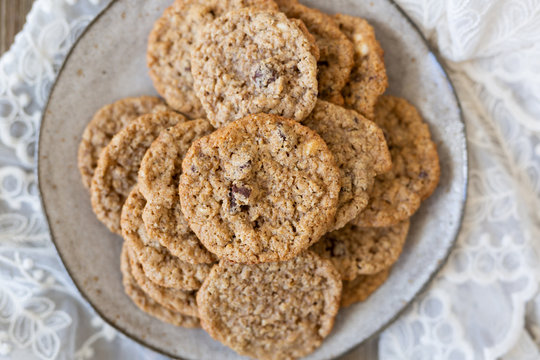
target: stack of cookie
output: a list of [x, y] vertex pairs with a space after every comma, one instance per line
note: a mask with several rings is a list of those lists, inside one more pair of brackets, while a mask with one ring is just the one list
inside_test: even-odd
[[183, 327], [202, 326], [210, 335], [241, 354], [262, 359], [290, 359], [305, 356], [318, 347], [331, 330], [339, 308], [365, 299], [385, 281], [404, 246], [411, 216], [434, 190], [439, 180], [438, 156], [428, 128], [414, 107], [403, 99], [382, 95], [388, 85], [382, 51], [371, 26], [364, 19], [343, 15], [328, 15], [292, 0], [176, 0], [155, 24], [149, 38], [147, 60], [154, 86], [163, 99], [146, 96], [122, 99], [99, 110], [85, 129], [79, 151], [79, 165], [84, 185], [89, 188], [95, 215], [113, 232], [123, 235], [121, 266], [126, 294], [144, 311], [164, 321]]

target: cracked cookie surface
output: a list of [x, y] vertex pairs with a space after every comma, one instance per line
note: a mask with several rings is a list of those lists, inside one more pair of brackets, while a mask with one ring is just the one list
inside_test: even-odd
[[340, 180], [334, 158], [322, 138], [310, 129], [290, 119], [268, 114], [249, 115], [194, 142], [183, 161], [183, 171], [180, 182], [180, 198], [183, 211], [192, 229], [211, 252], [233, 261], [245, 263], [255, 263], [290, 259], [319, 239], [328, 229], [333, 220], [337, 205]]
[[374, 123], [356, 112], [319, 99], [313, 111], [302, 123], [319, 134], [327, 144], [329, 149], [333, 154], [340, 172], [341, 184], [337, 210], [332, 230], [339, 229], [358, 216], [368, 203], [369, 197], [368, 190], [373, 184], [375, 176], [387, 172], [391, 167], [390, 154], [382, 130]]
[[354, 280], [357, 276], [377, 273], [389, 267], [396, 262], [401, 253], [406, 240], [410, 222], [406, 220], [398, 224], [390, 227], [380, 228], [363, 228], [352, 225], [348, 225], [341, 229], [325, 235], [322, 239], [311, 248], [316, 253], [332, 262], [341, 275], [343, 280]]
[[92, 208], [98, 219], [103, 223], [113, 232], [121, 234], [120, 217], [124, 202], [133, 187], [137, 182], [137, 174], [144, 154], [161, 131], [180, 122], [186, 121], [186, 117], [174, 112], [159, 112], [140, 116], [131, 122], [112, 138], [110, 142], [102, 151], [92, 180], [91, 191], [91, 202]]
[[342, 93], [345, 101], [345, 105], [354, 109], [369, 119], [373, 119], [374, 113], [374, 107], [379, 96], [383, 94], [388, 86], [388, 82], [384, 60], [384, 52], [380, 45], [376, 39], [373, 27], [364, 19], [347, 15], [339, 14], [335, 14], [334, 19], [338, 24], [342, 32], [353, 42], [354, 48], [354, 65], [348, 83], [343, 89]]
[[150, 280], [145, 274], [141, 264], [138, 260], [136, 256], [129, 247], [127, 241], [123, 247], [127, 247], [130, 263], [130, 271], [138, 286], [153, 300], [162, 306], [172, 311], [191, 316], [198, 317], [198, 309], [196, 303], [196, 290], [189, 291], [163, 287]]
[[155, 283], [163, 287], [184, 290], [197, 290], [200, 286], [210, 271], [212, 264], [192, 264], [182, 261], [173, 255], [156, 241], [148, 237], [142, 218], [142, 214], [146, 201], [135, 186], [130, 194], [126, 201], [122, 210], [122, 234], [125, 240], [129, 245], [132, 252], [140, 263], [146, 276]]
[[286, 262], [249, 265], [236, 264], [223, 260], [214, 268], [197, 295], [202, 327], [214, 338], [220, 341], [240, 354], [263, 360], [278, 359], [294, 359], [307, 355], [319, 346], [332, 329], [335, 317], [338, 311], [342, 285], [339, 275], [332, 264], [308, 251], [295, 258]]
[[428, 126], [422, 119], [415, 107], [403, 99], [390, 96], [382, 96], [377, 103], [374, 121], [384, 132], [392, 159], [392, 169], [384, 174], [377, 176], [370, 192], [370, 200], [367, 206], [353, 222], [360, 226], [388, 226], [393, 225], [413, 215], [420, 206], [421, 202], [431, 195], [439, 182], [440, 170], [438, 155], [436, 146], [432, 140]]
[[332, 102], [341, 105], [345, 102], [340, 92], [347, 82], [354, 64], [354, 51], [352, 43], [342, 31], [331, 16], [320, 11], [301, 4], [295, 0], [277, 0], [276, 2], [281, 10], [290, 18], [296, 18], [302, 20], [311, 34], [315, 37], [315, 42], [319, 49], [320, 56], [317, 63], [318, 69], [318, 96], [324, 100]]
[[209, 134], [214, 130], [205, 119], [199, 119], [178, 124], [173, 127], [163, 130], [147, 151], [142, 161], [138, 176], [138, 185], [141, 193], [147, 201], [142, 217], [149, 237], [156, 240], [170, 251], [172, 255], [179, 257], [181, 260], [192, 263], [212, 263], [218, 259], [206, 249], [191, 230], [181, 210], [178, 192], [179, 179], [182, 171], [182, 161], [192, 142], [201, 137]]
[[299, 121], [305, 118], [313, 109], [317, 96], [317, 68], [316, 59], [312, 52], [312, 44], [297, 23], [288, 19], [283, 13], [272, 11], [260, 11], [252, 9], [244, 9], [227, 13], [205, 27], [192, 51], [192, 69], [195, 91], [200, 98], [209, 120], [214, 127], [218, 128], [244, 116], [264, 112], [283, 116]]
[[140, 288], [132, 274], [131, 271], [130, 261], [128, 251], [125, 245], [123, 245], [120, 262], [121, 263], [122, 281], [125, 293], [141, 310], [150, 315], [157, 318], [162, 321], [175, 325], [189, 328], [200, 327], [199, 319], [192, 316], [182, 314], [178, 312], [172, 311], [164, 307], [156, 302], [151, 298]]
[[358, 302], [364, 301], [381, 286], [384, 284], [390, 273], [390, 269], [385, 269], [376, 274], [368, 275], [359, 275], [356, 279], [349, 281], [343, 281], [343, 288], [341, 302], [341, 307], [346, 307]]
[[168, 108], [162, 100], [156, 97], [150, 96], [141, 96], [122, 99], [107, 105], [98, 110], [86, 127], [82, 135], [81, 142], [78, 149], [78, 165], [83, 184], [86, 188], [90, 189], [93, 175], [101, 152], [109, 143], [113, 137], [117, 133], [133, 120], [142, 115], [152, 112], [166, 111]]
[[147, 49], [147, 64], [150, 76], [156, 89], [166, 100], [171, 107], [193, 118], [201, 117], [205, 115], [201, 104], [193, 89], [193, 78], [191, 72], [191, 49], [195, 40], [199, 35], [202, 28], [216, 18], [231, 10], [249, 7], [272, 10], [278, 8], [272, 0], [176, 0], [162, 15], [155, 23], [149, 37]]

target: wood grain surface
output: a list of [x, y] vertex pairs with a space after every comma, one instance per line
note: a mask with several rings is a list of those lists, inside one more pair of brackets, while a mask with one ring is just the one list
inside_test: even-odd
[[13, 41], [15, 36], [22, 28], [25, 22], [26, 15], [30, 11], [33, 1], [34, 0], [0, 0], [0, 54], [2, 54], [8, 50]]

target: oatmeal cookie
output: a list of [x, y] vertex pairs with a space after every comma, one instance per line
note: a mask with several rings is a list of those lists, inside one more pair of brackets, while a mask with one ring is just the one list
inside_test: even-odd
[[401, 253], [406, 240], [410, 222], [406, 220], [392, 227], [380, 228], [363, 228], [352, 225], [348, 225], [341, 229], [325, 235], [321, 240], [312, 247], [312, 250], [324, 258], [329, 259], [340, 273], [343, 280], [354, 280], [357, 276], [373, 274], [377, 273], [389, 267], [396, 262]]
[[310, 129], [290, 119], [268, 114], [249, 115], [194, 142], [183, 161], [183, 171], [180, 181], [180, 198], [183, 212], [193, 230], [207, 249], [221, 257], [240, 263], [256, 263], [290, 259], [319, 239], [332, 224], [337, 205], [340, 180], [334, 158], [322, 138]]
[[294, 359], [307, 355], [316, 349], [331, 331], [339, 306], [342, 285], [338, 274], [331, 264], [310, 252], [306, 252], [287, 262], [250, 265], [236, 264], [223, 260], [214, 268], [198, 293], [197, 297], [202, 327], [215, 339], [220, 341], [240, 354], [263, 360], [270, 359]]
[[301, 4], [295, 0], [275, 0], [279, 7], [289, 18], [296, 18], [302, 20], [305, 24], [310, 33], [314, 36], [316, 44], [319, 48], [320, 56], [318, 60], [318, 89], [319, 97], [325, 100], [341, 105], [344, 103], [341, 91], [347, 82], [354, 64], [354, 51], [353, 44], [341, 30], [332, 17], [316, 9], [310, 8]]
[[364, 301], [384, 283], [390, 274], [390, 269], [385, 269], [378, 273], [370, 275], [360, 275], [355, 279], [351, 281], [343, 281], [343, 289], [341, 301], [341, 307], [346, 307], [358, 302]]
[[146, 201], [135, 186], [123, 206], [121, 223], [123, 237], [142, 266], [144, 272], [149, 279], [158, 285], [168, 288], [190, 291], [191, 290], [197, 290], [201, 285], [203, 281], [209, 273], [212, 266], [211, 264], [192, 264], [185, 262], [170, 254], [170, 252], [156, 241], [148, 237], [142, 218], [142, 214]]
[[149, 37], [147, 51], [147, 63], [150, 75], [156, 89], [166, 100], [171, 107], [193, 118], [204, 116], [204, 111], [198, 98], [193, 89], [193, 78], [191, 72], [191, 49], [194, 42], [203, 27], [211, 22], [216, 18], [231, 10], [247, 7], [253, 7], [259, 9], [275, 10], [278, 6], [271, 0], [176, 0], [155, 23]]
[[185, 154], [194, 140], [211, 133], [213, 129], [205, 119], [200, 119], [182, 123], [161, 132], [157, 139], [153, 142], [142, 160], [138, 176], [138, 185], [141, 193], [147, 201], [142, 217], [149, 237], [156, 240], [181, 260], [192, 263], [211, 263], [218, 259], [206, 249], [191, 230], [182, 213], [178, 193], [179, 178], [182, 171], [182, 161]]
[[90, 190], [91, 182], [101, 152], [109, 143], [114, 135], [126, 126], [131, 121], [140, 116], [151, 112], [166, 111], [168, 108], [162, 100], [156, 97], [148, 96], [125, 98], [103, 107], [97, 111], [84, 130], [78, 152], [78, 165], [84, 186]]
[[150, 298], [162, 306], [172, 311], [181, 313], [189, 316], [198, 317], [198, 309], [196, 303], [196, 291], [188, 291], [170, 288], [166, 288], [152, 282], [145, 274], [142, 267], [135, 254], [132, 253], [127, 242], [123, 246], [128, 248], [129, 257], [131, 269], [131, 273], [137, 284]]
[[205, 27], [192, 50], [192, 70], [195, 90], [201, 101], [211, 124], [217, 128], [247, 115], [263, 112], [284, 116], [299, 121], [305, 118], [313, 109], [317, 96], [317, 66], [315, 57], [312, 53], [312, 45], [297, 23], [288, 19], [283, 13], [272, 11], [262, 11], [251, 9], [244, 9], [229, 12]]
[[191, 316], [182, 314], [178, 312], [172, 311], [160, 305], [147, 295], [139, 286], [132, 275], [128, 251], [125, 244], [123, 245], [121, 256], [121, 264], [122, 280], [125, 293], [135, 304], [139, 308], [146, 313], [157, 318], [162, 321], [178, 326], [190, 328], [199, 327], [200, 325], [198, 318]]
[[432, 194], [438, 183], [440, 175], [439, 161], [436, 146], [432, 140], [428, 126], [423, 121], [415, 107], [403, 99], [389, 96], [381, 96], [377, 104], [374, 121], [382, 128], [390, 151], [393, 165], [391, 171], [377, 177], [374, 184], [370, 190], [370, 200], [368, 205], [353, 222], [359, 226], [391, 226], [413, 215], [423, 201]]
[[340, 172], [341, 184], [337, 210], [332, 230], [339, 229], [358, 216], [368, 203], [369, 198], [368, 189], [373, 184], [375, 176], [387, 172], [391, 167], [390, 154], [382, 130], [375, 124], [353, 110], [349, 110], [337, 105], [319, 99], [313, 111], [302, 123], [315, 131], [321, 136], [334, 156]]
[[143, 156], [155, 138], [159, 135], [160, 131], [181, 122], [187, 121], [185, 117], [175, 112], [159, 112], [141, 116], [134, 120], [112, 138], [110, 142], [102, 151], [92, 180], [91, 191], [91, 201], [93, 210], [99, 220], [103, 223], [113, 232], [120, 234], [120, 216], [123, 203], [137, 181], [137, 173]]
[[334, 18], [341, 30], [354, 43], [354, 66], [351, 72], [349, 81], [342, 91], [345, 101], [345, 105], [354, 109], [369, 119], [373, 119], [374, 113], [374, 107], [379, 96], [382, 95], [388, 86], [388, 81], [383, 57], [384, 53], [380, 45], [376, 39], [374, 29], [369, 25], [367, 21], [361, 18], [340, 14], [335, 14]]

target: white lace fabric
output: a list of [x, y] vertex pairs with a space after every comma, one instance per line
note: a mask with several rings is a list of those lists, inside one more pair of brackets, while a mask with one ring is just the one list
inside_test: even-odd
[[[540, 0], [454, 0], [450, 1], [396, 0], [439, 53], [460, 99], [467, 128], [470, 166], [469, 194], [462, 229], [448, 262], [430, 285], [403, 315], [379, 336], [346, 355], [343, 359], [496, 359], [540, 359], [540, 297], [538, 290], [540, 271], [540, 76]], [[120, 335], [101, 320], [77, 292], [60, 263], [47, 232], [37, 195], [36, 180], [33, 172], [35, 147], [41, 114], [60, 66], [71, 46], [91, 20], [105, 7], [108, 0], [37, 0], [13, 46], [0, 60], [0, 358], [27, 359], [161, 358], [161, 356]]]

